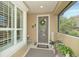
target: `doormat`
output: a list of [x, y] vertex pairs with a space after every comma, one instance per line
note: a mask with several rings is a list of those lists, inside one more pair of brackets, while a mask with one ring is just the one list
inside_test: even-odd
[[35, 48], [30, 48], [30, 49], [26, 55], [25, 57], [55, 57], [55, 55], [52, 50], [39, 49]]
[[49, 48], [49, 46], [48, 45], [44, 45], [38, 44], [37, 47], [40, 48]]

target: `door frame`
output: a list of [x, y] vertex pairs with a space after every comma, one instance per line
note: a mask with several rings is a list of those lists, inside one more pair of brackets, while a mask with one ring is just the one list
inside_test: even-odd
[[[44, 15], [37, 15], [36, 24], [36, 37], [37, 45], [40, 44], [49, 45], [50, 39], [50, 15], [48, 14]], [[48, 16], [48, 43], [38, 43], [38, 17], [42, 17], [43, 16]]]

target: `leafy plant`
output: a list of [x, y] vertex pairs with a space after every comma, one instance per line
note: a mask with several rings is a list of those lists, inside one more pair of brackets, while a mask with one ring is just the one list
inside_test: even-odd
[[60, 53], [66, 56], [66, 54], [70, 54], [68, 55], [71, 56], [73, 55], [73, 53], [72, 49], [68, 47], [61, 43], [58, 43], [56, 46], [56, 47]]

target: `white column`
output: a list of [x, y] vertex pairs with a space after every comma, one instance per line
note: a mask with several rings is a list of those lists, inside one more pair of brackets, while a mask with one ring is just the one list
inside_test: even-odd
[[27, 43], [27, 11], [24, 11], [23, 14], [23, 39], [24, 43]]
[[16, 33], [17, 33], [16, 29], [17, 25], [17, 9], [15, 5], [14, 12], [15, 16], [14, 17], [14, 26], [15, 24], [14, 29], [14, 45], [18, 44], [17, 43], [17, 37]]

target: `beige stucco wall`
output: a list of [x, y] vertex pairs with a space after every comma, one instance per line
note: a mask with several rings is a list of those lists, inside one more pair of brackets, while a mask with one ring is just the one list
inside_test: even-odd
[[[36, 27], [32, 28], [32, 25], [36, 24], [37, 15], [47, 15], [45, 14], [28, 14], [28, 15], [27, 19], [28, 17], [27, 24], [27, 30], [28, 28], [27, 32], [29, 35], [31, 40], [34, 42], [36, 41]], [[52, 32], [56, 32], [57, 31], [56, 27], [57, 29], [56, 22], [56, 15], [55, 17], [52, 13], [48, 14], [50, 15], [50, 34]]]
[[28, 15], [27, 19], [28, 17], [27, 24], [27, 33], [30, 37], [30, 38], [33, 42], [35, 39], [36, 34], [35, 31], [36, 33], [36, 28], [32, 28], [32, 25], [36, 24], [36, 15], [34, 15], [28, 14]]

